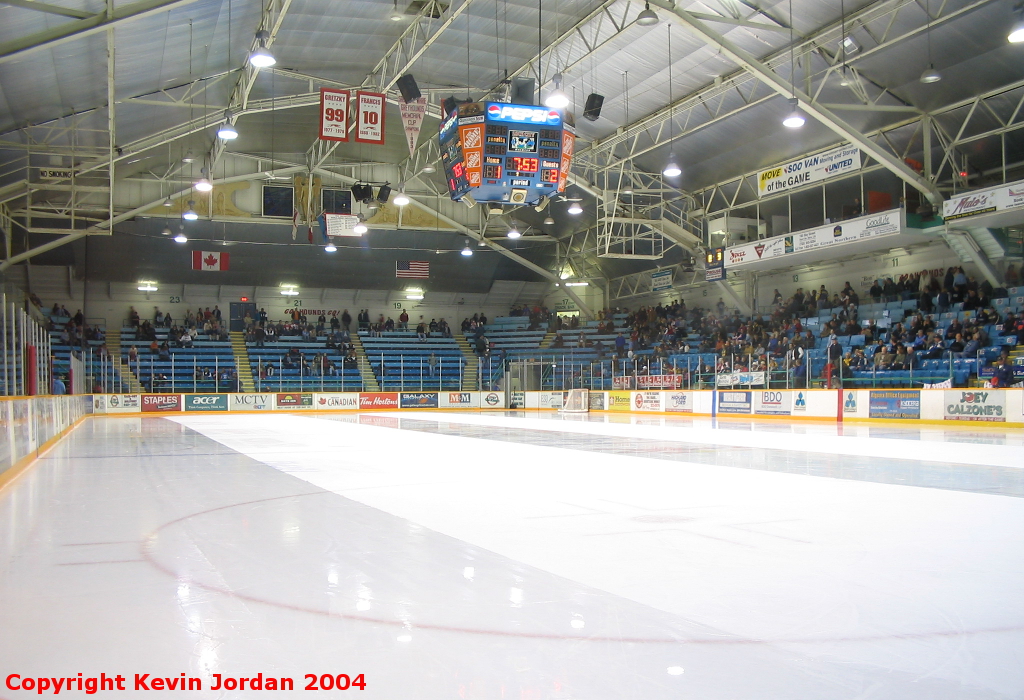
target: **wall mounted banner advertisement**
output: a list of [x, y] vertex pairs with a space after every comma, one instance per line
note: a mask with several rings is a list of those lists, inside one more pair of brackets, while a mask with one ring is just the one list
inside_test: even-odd
[[630, 411], [632, 407], [631, 398], [631, 393], [627, 391], [612, 391], [608, 393], [608, 410], [613, 411]]
[[398, 393], [384, 392], [364, 392], [359, 394], [359, 409], [397, 409], [399, 406]]
[[310, 393], [280, 393], [276, 395], [276, 405], [278, 408], [299, 409], [313, 409], [313, 395]]
[[551, 392], [545, 391], [539, 393], [539, 407], [542, 409], [561, 409], [564, 405], [564, 393], [561, 391], [557, 391]]
[[139, 413], [141, 409], [141, 395], [137, 394], [112, 394], [107, 396], [106, 405], [106, 413]]
[[754, 391], [754, 413], [762, 415], [791, 415], [792, 411], [792, 394], [787, 391]]
[[181, 395], [175, 394], [144, 394], [142, 397], [142, 412], [178, 412], [182, 411]]
[[725, 266], [730, 269], [755, 264], [761, 261], [864, 240], [898, 234], [901, 230], [901, 213], [898, 209], [827, 225], [822, 227], [727, 248], [725, 254]]
[[845, 146], [787, 163], [758, 173], [758, 197], [778, 193], [828, 179], [857, 170], [861, 167], [861, 153], [859, 147]]
[[665, 411], [672, 412], [678, 412], [693, 413], [693, 393], [688, 391], [686, 392], [674, 392], [666, 393], [665, 398]]
[[661, 392], [652, 391], [650, 392], [634, 392], [632, 395], [632, 402], [633, 410], [644, 412], [660, 412], [662, 409]]
[[273, 394], [261, 393], [259, 394], [232, 394], [230, 401], [230, 410], [235, 411], [252, 411], [256, 410], [265, 411], [273, 410]]
[[752, 391], [722, 391], [718, 393], [718, 413], [750, 414], [752, 406]]
[[589, 391], [589, 409], [595, 411], [601, 411], [606, 410], [605, 393], [600, 391]]
[[1005, 394], [1004, 390], [988, 390], [974, 391], [958, 390], [954, 391], [946, 390], [944, 394], [944, 420], [976, 421], [993, 422], [1006, 422]]
[[439, 401], [440, 407], [447, 408], [477, 408], [480, 406], [479, 401], [479, 394], [475, 392], [442, 392], [439, 397]]
[[[483, 397], [483, 407], [492, 408], [497, 408], [502, 407], [503, 400], [502, 395], [497, 392], [487, 392]], [[523, 392], [513, 392], [513, 403], [515, 403], [517, 399], [516, 394], [520, 394]], [[525, 406], [525, 394], [523, 394], [522, 402], [519, 406]]]
[[228, 396], [224, 394], [186, 394], [184, 397], [184, 411], [228, 411]]
[[869, 395], [869, 418], [902, 419], [920, 419], [921, 396], [920, 390], [870, 390]]
[[414, 393], [404, 392], [400, 394], [400, 407], [404, 409], [433, 408], [438, 408], [439, 404], [437, 392], [420, 392]]
[[1019, 181], [1015, 183], [984, 191], [977, 191], [953, 197], [943, 202], [943, 219], [947, 221], [982, 214], [1008, 210], [1024, 206], [1024, 181]]
[[359, 393], [334, 393], [319, 393], [315, 395], [315, 408], [319, 410], [355, 410], [359, 408]]
[[651, 288], [652, 292], [657, 292], [673, 289], [673, 271], [669, 268], [651, 273]]

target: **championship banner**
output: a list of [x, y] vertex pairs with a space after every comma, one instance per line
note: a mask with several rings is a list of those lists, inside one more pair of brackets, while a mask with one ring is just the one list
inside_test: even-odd
[[421, 129], [426, 114], [427, 104], [427, 98], [423, 96], [413, 101], [406, 103], [404, 101], [399, 103], [400, 112], [409, 148], [411, 155], [415, 152]]
[[383, 145], [385, 141], [385, 115], [386, 99], [384, 94], [361, 91], [358, 90], [356, 103], [357, 119], [355, 141], [361, 143]]
[[350, 95], [349, 91], [329, 88], [321, 88], [320, 103], [320, 139], [345, 142], [349, 141], [348, 132], [348, 111]]
[[359, 217], [354, 215], [336, 214], [324, 214], [326, 225], [326, 235], [329, 237], [359, 237], [362, 235], [355, 232], [354, 228], [360, 221]]
[[778, 193], [828, 179], [857, 170], [861, 167], [861, 153], [859, 148], [846, 146], [788, 163], [758, 173], [758, 197]]

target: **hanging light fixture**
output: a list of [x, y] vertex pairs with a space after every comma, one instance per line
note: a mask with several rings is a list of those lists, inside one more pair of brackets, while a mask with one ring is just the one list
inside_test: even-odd
[[232, 140], [238, 137], [238, 132], [233, 124], [233, 122], [230, 111], [225, 111], [225, 121], [218, 130], [217, 134], [219, 138], [226, 140]]
[[677, 177], [681, 174], [681, 169], [676, 161], [674, 150], [671, 146], [674, 139], [674, 113], [673, 68], [671, 41], [671, 31], [672, 27], [670, 23], [667, 28], [668, 48], [669, 90], [669, 102], [670, 108], [669, 121], [670, 133], [669, 137], [670, 151], [668, 161], [663, 170], [663, 176], [672, 178]]
[[[790, 107], [790, 111], [782, 122], [785, 127], [792, 129], [800, 128], [804, 125], [806, 120], [799, 110], [799, 101], [796, 94], [795, 77], [795, 67], [794, 20], [792, 5], [792, 0], [789, 3], [790, 27], [790, 52], [792, 96], [788, 100]], [[845, 25], [845, 17], [842, 19]]]
[[411, 200], [404, 192], [400, 190], [395, 196], [393, 201], [395, 205], [401, 207], [405, 206], [409, 204]]
[[325, 252], [332, 253], [337, 251], [337, 247], [332, 243], [334, 242], [329, 242], [326, 244], [324, 248]]
[[399, 11], [397, 4], [397, 0], [394, 0], [393, 10], [389, 18], [393, 21], [400, 21], [404, 19], [403, 13]]
[[433, 174], [436, 170], [435, 166], [431, 164], [426, 164], [421, 170], [421, 172], [427, 174]]
[[516, 239], [520, 238], [522, 234], [513, 226], [506, 234], [507, 238], [512, 239]]
[[194, 185], [195, 189], [200, 192], [208, 192], [212, 190], [213, 186], [209, 179], [206, 176], [207, 172], [207, 168], [202, 168], [201, 173], [202, 177]]
[[467, 242], [461, 252], [461, 255], [465, 257], [469, 257], [473, 255], [473, 251], [470, 247]]
[[182, 158], [182, 162], [188, 164], [194, 162], [194, 156], [193, 152], [190, 148], [189, 150], [187, 150]]
[[572, 202], [567, 210], [569, 214], [573, 215], [577, 215], [583, 213], [583, 209], [579, 202]]
[[173, 240], [180, 244], [188, 243], [188, 239], [184, 233], [184, 231], [180, 229], [178, 233]]
[[1007, 36], [1008, 43], [1019, 43], [1024, 42], [1024, 5], [1018, 5], [1014, 10], [1017, 18], [1010, 30]]
[[925, 8], [928, 19], [926, 34], [928, 66], [922, 74], [919, 80], [924, 84], [930, 84], [938, 82], [942, 79], [941, 73], [935, 69], [932, 61], [931, 44], [931, 25], [932, 17], [930, 13], [930, 2], [926, 0], [925, 4]]
[[645, 2], [645, 9], [641, 11], [637, 17], [636, 22], [638, 25], [645, 26], [651, 26], [656, 25], [659, 21], [659, 17], [650, 7], [649, 2]]
[[173, 203], [170, 197], [171, 196], [168, 196], [163, 203], [163, 206], [168, 208], [173, 206]]
[[551, 217], [549, 215], [543, 222], [543, 224], [547, 226], [551, 226], [555, 224], [555, 220]]
[[563, 77], [560, 72], [555, 74], [552, 78], [555, 88], [546, 98], [544, 104], [551, 109], [565, 109], [570, 103], [569, 97], [564, 92], [561, 87]]
[[198, 215], [194, 209], [195, 200], [189, 200], [187, 209], [182, 213], [182, 218], [188, 221], [194, 221], [198, 219]]
[[281, 284], [280, 294], [286, 296], [299, 296], [298, 286], [294, 284]]
[[798, 99], [794, 97], [789, 99], [791, 110], [788, 116], [783, 121], [783, 125], [789, 128], [799, 128], [803, 126], [806, 120], [800, 111], [798, 106], [799, 104]]
[[276, 64], [276, 59], [266, 46], [266, 44], [270, 37], [269, 31], [261, 30], [256, 35], [256, 39], [258, 44], [257, 48], [253, 50], [249, 57], [250, 64], [257, 68], [264, 68], [272, 66]]
[[166, 227], [161, 231], [161, 235], [168, 236], [172, 234], [172, 230], [168, 227]]
[[362, 235], [368, 232], [368, 228], [364, 222], [360, 221], [360, 222], [356, 224], [353, 228], [353, 232], [358, 235]]

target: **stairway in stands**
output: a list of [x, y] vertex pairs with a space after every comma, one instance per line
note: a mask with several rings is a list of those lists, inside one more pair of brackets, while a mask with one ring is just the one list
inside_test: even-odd
[[126, 386], [121, 389], [126, 393], [143, 393], [143, 388], [137, 377], [122, 359], [121, 332], [119, 328], [106, 330], [106, 337], [105, 344], [116, 368]]
[[554, 341], [557, 336], [557, 331], [549, 330], [546, 334], [542, 339], [540, 343], [540, 348], [545, 349], [550, 349]]
[[358, 333], [351, 334], [352, 343], [356, 350], [363, 385], [366, 391], [380, 391], [380, 386], [366, 355], [364, 346]]
[[254, 392], [255, 388], [248, 351], [245, 342], [245, 336], [244, 332], [234, 331], [230, 333], [231, 344], [240, 385], [243, 392]]
[[474, 391], [479, 389], [479, 365], [478, 360], [470, 344], [463, 333], [460, 332], [453, 335], [463, 354], [465, 362], [462, 385], [461, 389], [465, 391]]

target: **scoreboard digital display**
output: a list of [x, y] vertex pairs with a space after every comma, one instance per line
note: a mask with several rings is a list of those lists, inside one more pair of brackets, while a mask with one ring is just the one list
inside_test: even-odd
[[450, 196], [457, 201], [470, 192], [476, 201], [515, 204], [535, 204], [543, 197], [564, 191], [574, 149], [575, 131], [571, 114], [541, 106], [475, 102], [460, 105], [440, 123], [439, 144]]

